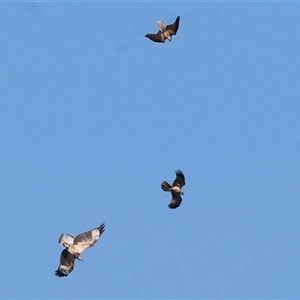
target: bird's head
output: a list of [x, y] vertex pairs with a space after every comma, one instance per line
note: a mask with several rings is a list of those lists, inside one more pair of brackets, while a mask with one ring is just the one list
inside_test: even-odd
[[74, 253], [75, 258], [79, 260], [83, 261], [83, 258], [81, 257], [79, 253]]

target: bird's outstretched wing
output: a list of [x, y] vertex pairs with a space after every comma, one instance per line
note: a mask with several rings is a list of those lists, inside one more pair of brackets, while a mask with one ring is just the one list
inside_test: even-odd
[[185, 178], [183, 173], [181, 172], [183, 171], [178, 170], [174, 173], [176, 173], [176, 177], [173, 183], [173, 186], [177, 186], [181, 189], [185, 184]]
[[180, 205], [182, 201], [181, 195], [178, 193], [172, 192], [172, 199], [169, 205], [167, 206], [171, 209], [174, 209], [180, 206]]
[[162, 33], [160, 30], [159, 30], [157, 34], [147, 34], [144, 36], [155, 42], [157, 42], [164, 43], [166, 38]]
[[95, 244], [98, 240], [105, 229], [105, 224], [103, 223], [98, 227], [92, 230], [79, 234], [74, 240], [74, 245], [79, 253], [83, 252], [86, 249], [95, 245]]
[[60, 264], [58, 268], [55, 272], [55, 275], [59, 277], [62, 277], [67, 276], [73, 271], [74, 267], [74, 265], [75, 257], [71, 254], [65, 249], [64, 249], [61, 254], [60, 260]]
[[176, 34], [178, 30], [179, 26], [180, 17], [178, 16], [173, 24], [169, 25], [166, 26], [166, 30], [168, 30], [169, 31], [171, 35], [176, 35]]

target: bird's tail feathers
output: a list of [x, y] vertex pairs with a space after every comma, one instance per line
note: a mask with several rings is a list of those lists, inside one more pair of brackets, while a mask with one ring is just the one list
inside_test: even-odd
[[161, 31], [165, 31], [166, 30], [166, 26], [163, 21], [159, 21], [158, 20], [157, 25], [161, 30]]
[[59, 239], [59, 244], [63, 245], [63, 246], [67, 247], [73, 244], [74, 243], [74, 239], [72, 235], [68, 234], [61, 234], [60, 238]]
[[171, 187], [172, 187], [168, 182], [164, 181], [163, 181], [161, 185], [161, 188], [165, 191], [170, 191]]

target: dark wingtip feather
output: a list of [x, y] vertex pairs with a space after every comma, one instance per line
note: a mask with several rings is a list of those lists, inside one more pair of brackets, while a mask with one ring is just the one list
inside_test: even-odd
[[167, 206], [171, 209], [175, 209], [179, 207], [181, 205], [179, 204], [180, 205], [177, 204], [173, 205], [175, 204], [170, 204]]
[[102, 223], [99, 227], [100, 234], [102, 234], [105, 230], [105, 223]]
[[59, 270], [56, 270], [55, 272], [55, 276], [59, 277], [63, 277], [68, 276]]

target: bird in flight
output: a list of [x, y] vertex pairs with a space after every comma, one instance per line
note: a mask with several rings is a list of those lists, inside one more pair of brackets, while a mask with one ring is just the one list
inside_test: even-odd
[[179, 26], [180, 17], [178, 16], [173, 24], [169, 25], [166, 26], [163, 21], [159, 21], [158, 20], [157, 25], [160, 29], [157, 34], [147, 34], [144, 36], [155, 42], [157, 42], [164, 43], [167, 38], [170, 42], [172, 40], [172, 36], [176, 34], [178, 30]]
[[83, 260], [80, 254], [85, 250], [90, 247], [94, 246], [98, 240], [105, 229], [105, 224], [103, 223], [98, 227], [94, 229], [80, 234], [74, 238], [71, 234], [62, 234], [59, 239], [59, 243], [65, 247], [61, 254], [60, 260], [60, 264], [54, 274], [59, 277], [67, 276], [73, 271], [75, 259]]
[[168, 191], [171, 192], [172, 196], [172, 199], [168, 207], [172, 209], [179, 207], [182, 201], [181, 195], [184, 195], [182, 188], [185, 184], [185, 178], [183, 173], [179, 170], [178, 170], [174, 173], [176, 173], [176, 177], [172, 185], [165, 181], [162, 182], [161, 187], [164, 191]]

